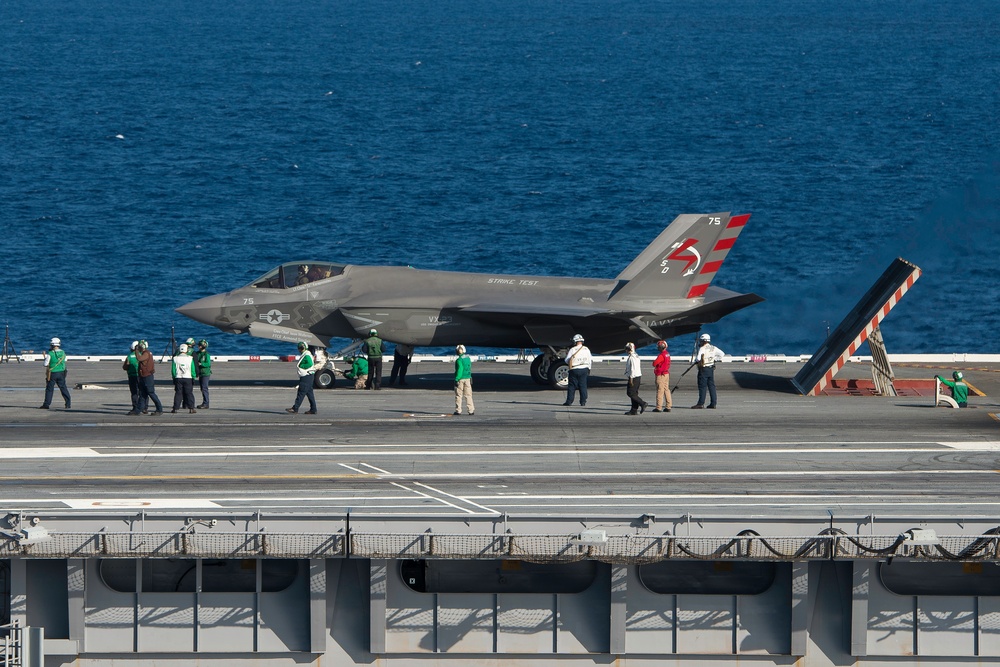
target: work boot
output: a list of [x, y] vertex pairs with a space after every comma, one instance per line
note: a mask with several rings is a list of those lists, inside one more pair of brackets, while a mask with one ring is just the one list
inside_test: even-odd
[[193, 413], [191, 414], [197, 413], [197, 410], [193, 408], [190, 408], [189, 411], [189, 413]]
[[294, 408], [287, 408], [285, 411], [291, 414], [296, 414], [298, 411]]

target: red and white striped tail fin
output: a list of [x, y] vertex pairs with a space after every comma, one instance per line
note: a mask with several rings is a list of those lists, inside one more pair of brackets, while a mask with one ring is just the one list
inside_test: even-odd
[[619, 284], [609, 298], [611, 302], [658, 300], [669, 298], [695, 299], [703, 296], [747, 223], [750, 214], [732, 216], [728, 213], [686, 214], [679, 216], [617, 276]]

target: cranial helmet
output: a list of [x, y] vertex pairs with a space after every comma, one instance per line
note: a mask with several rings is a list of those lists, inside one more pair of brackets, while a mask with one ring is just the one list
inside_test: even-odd
[[964, 377], [963, 373], [960, 371], [954, 371], [953, 374], [953, 378], [955, 381], [959, 381], [963, 379]]
[[464, 354], [466, 353], [466, 349], [464, 345], [458, 344], [460, 345], [456, 346], [456, 351], [459, 355]]
[[299, 342], [297, 345], [297, 349], [301, 351], [301, 350], [305, 350], [307, 348], [307, 344], [304, 342]]
[[139, 343], [139, 341], [133, 341], [130, 346], [130, 350], [134, 350], [133, 351], [138, 347]]
[[378, 332], [377, 331], [376, 329], [372, 328], [371, 330], [370, 328], [369, 335], [372, 336], [376, 336]]
[[705, 342], [709, 342], [711, 341], [711, 337], [708, 333], [704, 333], [700, 335], [699, 340]]
[[195, 345], [195, 341], [193, 338], [189, 337], [184, 343], [190, 347]]
[[207, 348], [208, 346], [208, 341], [204, 339], [202, 339], [198, 341], [198, 346]]
[[635, 344], [630, 342], [625, 344], [625, 350], [630, 352], [635, 350]]
[[660, 350], [664, 350], [668, 348], [666, 341], [662, 340], [661, 340], [657, 342], [657, 348]]
[[181, 354], [185, 354], [187, 353], [189, 348], [187, 344], [182, 343], [179, 347], [179, 353]]
[[148, 348], [148, 344], [146, 340], [140, 340], [137, 345], [137, 349], [142, 350], [144, 350]]
[[584, 341], [584, 337], [580, 334], [575, 334], [572, 339], [574, 343], [578, 342], [582, 342]]
[[50, 345], [57, 347], [61, 345], [61, 340], [57, 337], [53, 337], [50, 342]]

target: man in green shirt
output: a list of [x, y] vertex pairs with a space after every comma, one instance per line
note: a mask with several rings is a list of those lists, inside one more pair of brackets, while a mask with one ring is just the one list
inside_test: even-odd
[[473, 415], [475, 411], [472, 393], [471, 366], [471, 359], [467, 353], [464, 345], [458, 345], [456, 349], [457, 356], [455, 362], [455, 384], [456, 406], [454, 414], [458, 415], [462, 414], [463, 397], [467, 405], [469, 415]]
[[127, 373], [132, 405], [132, 410], [127, 414], [135, 416], [139, 414], [139, 401], [140, 397], [139, 382], [139, 364], [136, 355], [136, 350], [138, 346], [138, 341], [133, 341], [130, 347], [130, 351], [124, 361], [122, 367]]
[[61, 342], [59, 338], [52, 338], [50, 342], [50, 348], [45, 354], [44, 362], [46, 370], [46, 385], [44, 402], [39, 409], [49, 409], [53, 398], [55, 386], [58, 386], [65, 403], [65, 409], [71, 409], [71, 397], [66, 384], [66, 354], [61, 348]]
[[202, 403], [196, 407], [199, 409], [209, 409], [209, 381], [212, 373], [211, 364], [211, 358], [207, 349], [208, 345], [208, 341], [204, 339], [197, 342], [197, 349], [193, 355], [195, 364], [196, 374], [199, 383], [202, 396]]
[[365, 339], [363, 347], [368, 360], [368, 378], [365, 384], [366, 389], [381, 390], [382, 363], [382, 359], [386, 349], [384, 341], [378, 335], [377, 329], [372, 328], [369, 333], [369, 338]]
[[960, 408], [965, 408], [968, 404], [968, 398], [969, 388], [968, 384], [964, 382], [964, 377], [961, 371], [953, 371], [953, 381], [947, 380], [939, 376], [935, 376], [937, 380], [951, 388], [953, 398]]
[[315, 400], [313, 388], [314, 376], [317, 369], [312, 352], [308, 349], [308, 345], [304, 341], [298, 343], [297, 347], [299, 352], [296, 369], [299, 378], [297, 394], [293, 406], [285, 411], [293, 414], [297, 413], [305, 398], [309, 400], [310, 408], [305, 414], [317, 414], [317, 405]]
[[368, 362], [364, 357], [360, 355], [356, 357], [349, 357], [344, 361], [351, 364], [351, 368], [341, 373], [346, 379], [353, 380], [355, 389], [364, 389], [368, 376]]

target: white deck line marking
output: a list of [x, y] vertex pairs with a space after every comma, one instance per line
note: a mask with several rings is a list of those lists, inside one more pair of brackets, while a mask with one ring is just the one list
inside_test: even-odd
[[418, 482], [414, 482], [414, 484], [430, 490], [437, 493], [447, 496], [456, 500], [462, 502], [472, 505], [486, 512], [496, 514], [500, 514], [501, 512], [473, 502], [463, 497], [457, 496]]
[[656, 477], [748, 477], [803, 477], [826, 476], [874, 476], [963, 475], [975, 474], [998, 475], [996, 470], [842, 470], [780, 471], [757, 471], [749, 472], [745, 470], [731, 471], [632, 471], [616, 472], [612, 471], [538, 472], [515, 472], [509, 471], [497, 472], [457, 473], [398, 473], [391, 476], [400, 479], [420, 478], [425, 479], [477, 479], [496, 478], [507, 479], [530, 478], [569, 478], [573, 477], [592, 478], [620, 477], [627, 478]]
[[468, 514], [475, 514], [475, 512], [455, 505], [442, 498], [433, 497], [418, 490], [410, 488], [395, 482], [391, 482], [391, 484], [405, 490], [444, 504], [454, 508], [455, 509], [460, 510]]
[[940, 442], [944, 446], [965, 451], [995, 451], [1000, 450], [1000, 442], [990, 441], [985, 441], [981, 442]]
[[6, 447], [0, 449], [0, 460], [21, 459], [52, 458], [89, 458], [101, 455], [92, 448], [78, 447], [53, 447], [31, 448], [12, 448]]
[[[370, 450], [304, 451], [239, 451], [239, 457], [341, 457], [345, 456], [420, 457], [547, 456], [559, 456], [569, 453], [579, 456], [591, 454], [604, 455], [643, 454], [747, 454], [748, 449], [713, 449], [709, 446], [687, 449], [663, 449], [649, 448], [629, 449], [591, 449], [565, 445], [558, 449], [486, 449], [480, 448], [463, 451], [446, 450], [388, 451], [374, 452]], [[5, 460], [47, 458], [113, 458], [117, 459], [152, 458], [230, 458], [237, 452], [231, 451], [196, 451], [97, 452], [95, 448], [78, 448], [0, 448], [0, 456]], [[1000, 442], [975, 442], [971, 443], [943, 443], [937, 448], [871, 448], [861, 449], [835, 448], [764, 448], [751, 451], [756, 454], [846, 454], [867, 453], [940, 453], [943, 447], [965, 451], [1000, 451]], [[96, 448], [115, 448], [109, 445]]]
[[370, 468], [375, 471], [382, 475], [389, 476], [393, 474], [388, 471], [373, 466], [365, 462], [363, 462], [358, 465], [361, 465]]
[[365, 475], [369, 474], [359, 469], [344, 463], [338, 463], [338, 465], [343, 467], [356, 473]]
[[[589, 448], [656, 447], [671, 448], [675, 447], [700, 448], [722, 447], [737, 448], [743, 452], [747, 447], [808, 446], [824, 446], [828, 449], [834, 449], [835, 444], [843, 446], [838, 450], [847, 451], [849, 446], [862, 446], [875, 445], [883, 449], [897, 445], [939, 445], [947, 444], [934, 441], [905, 441], [889, 442], [882, 441], [758, 441], [741, 443], [737, 442], [702, 442], [590, 443], [530, 443], [531, 448], [565, 448], [569, 446], [576, 448]], [[380, 449], [431, 447], [439, 449], [482, 448], [482, 443], [439, 443], [435, 442], [419, 443], [343, 443], [327, 442], [327, 438], [312, 438], [313, 444], [281, 444], [280, 449], [332, 448], [363, 447], [367, 450]], [[216, 449], [235, 449], [239, 450], [273, 448], [274, 444], [239, 443], [241, 444], [215, 444]], [[181, 449], [190, 449], [190, 442], [210, 442], [214, 439], [194, 440], [185, 439], [182, 444], [156, 444], [158, 450]], [[150, 443], [123, 444], [119, 443], [110, 443], [103, 445], [93, 445], [94, 448], [111, 447], [122, 449], [134, 448], [141, 449], [150, 447]], [[507, 446], [524, 446], [524, 443], [507, 443]], [[906, 451], [920, 451], [913, 448], [901, 448]], [[64, 442], [78, 442], [76, 439]]]

